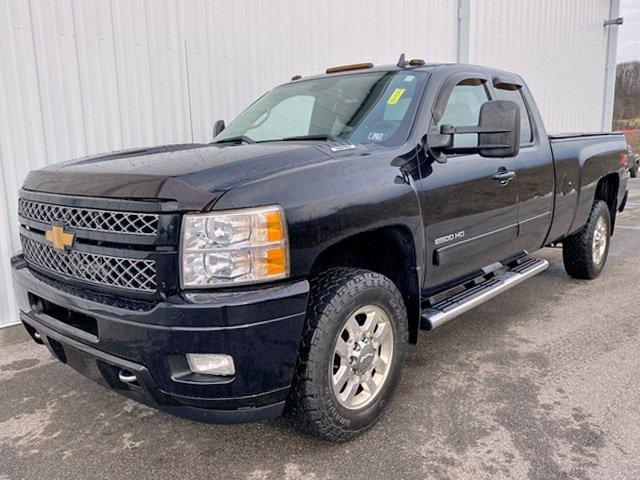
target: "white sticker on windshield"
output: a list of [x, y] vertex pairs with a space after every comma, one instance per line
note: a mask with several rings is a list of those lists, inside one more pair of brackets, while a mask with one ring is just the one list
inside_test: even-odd
[[374, 132], [372, 132], [368, 134], [368, 139], [374, 141], [382, 141], [384, 137], [384, 133]]
[[411, 75], [407, 75], [404, 79], [405, 82], [412, 82], [415, 78], [415, 76]]

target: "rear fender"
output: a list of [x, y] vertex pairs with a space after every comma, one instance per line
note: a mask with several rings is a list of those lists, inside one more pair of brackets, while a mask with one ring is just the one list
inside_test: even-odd
[[620, 160], [621, 147], [619, 141], [598, 143], [585, 147], [580, 153], [579, 159], [580, 177], [580, 186], [576, 211], [569, 233], [573, 233], [581, 229], [586, 223], [594, 203], [599, 186], [606, 177], [615, 189], [612, 200], [612, 219], [623, 197], [620, 193], [620, 188], [625, 189], [622, 179], [625, 167], [621, 165]]

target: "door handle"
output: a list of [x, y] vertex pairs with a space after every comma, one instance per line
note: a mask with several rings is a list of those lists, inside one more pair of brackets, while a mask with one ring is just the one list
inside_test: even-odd
[[511, 170], [501, 169], [492, 177], [492, 179], [498, 181], [503, 186], [507, 184], [510, 180], [516, 176], [516, 172]]

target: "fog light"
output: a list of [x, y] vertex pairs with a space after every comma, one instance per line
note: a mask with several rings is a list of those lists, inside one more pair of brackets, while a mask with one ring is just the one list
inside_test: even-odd
[[235, 374], [235, 368], [233, 359], [231, 356], [224, 354], [197, 354], [191, 353], [186, 355], [186, 357], [190, 370], [195, 373], [206, 374], [211, 375], [230, 376]]

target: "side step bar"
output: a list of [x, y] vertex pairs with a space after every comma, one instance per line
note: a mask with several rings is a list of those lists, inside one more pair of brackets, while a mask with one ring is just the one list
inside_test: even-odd
[[429, 330], [440, 326], [452, 319], [487, 301], [501, 293], [546, 270], [549, 266], [549, 261], [542, 259], [531, 258], [524, 261], [513, 268], [489, 278], [465, 290], [435, 304], [423, 310], [421, 316], [422, 327]]

